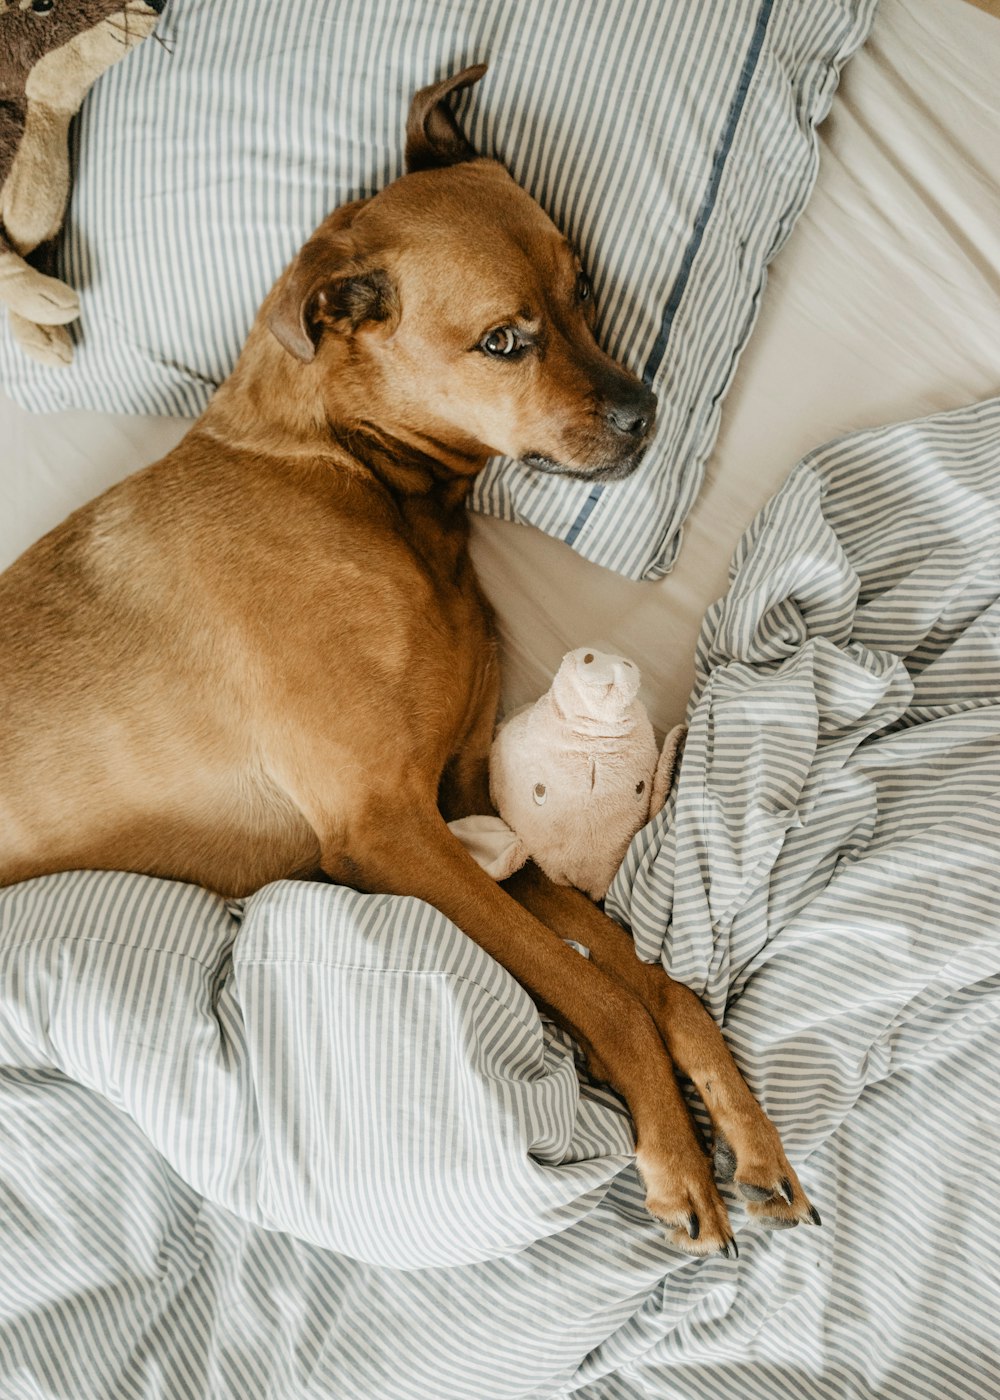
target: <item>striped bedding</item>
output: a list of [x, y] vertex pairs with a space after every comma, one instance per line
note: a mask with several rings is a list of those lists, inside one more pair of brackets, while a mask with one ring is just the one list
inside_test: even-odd
[[729, 592], [704, 619], [686, 753], [667, 809], [636, 838], [608, 898], [647, 958], [660, 957], [705, 998], [774, 1119], [825, 1225], [764, 1234], [732, 1202], [741, 1258], [692, 1261], [666, 1250], [642, 1208], [626, 1117], [614, 1096], [579, 1079], [571, 1045], [540, 1019], [522, 989], [437, 913], [418, 903], [311, 884], [279, 883], [236, 905], [190, 887], [112, 873], [72, 872], [0, 893], [0, 1394], [13, 1400], [95, 1397], [348, 1397], [352, 1400], [717, 1400], [842, 1400], [843, 1396], [983, 1400], [1000, 1392], [997, 1160], [1000, 1059], [1000, 399], [929, 420], [849, 437], [805, 458], [747, 533], [733, 562]]

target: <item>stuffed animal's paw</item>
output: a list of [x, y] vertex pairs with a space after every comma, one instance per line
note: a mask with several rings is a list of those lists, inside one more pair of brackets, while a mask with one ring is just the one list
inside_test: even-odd
[[32, 267], [15, 253], [0, 254], [0, 303], [5, 304], [12, 312], [33, 323], [49, 326], [58, 326], [76, 319], [81, 311], [78, 294], [61, 280], [46, 275]]
[[448, 823], [450, 829], [482, 868], [495, 880], [500, 881], [507, 879], [525, 864], [530, 856], [524, 844], [504, 821], [494, 816], [480, 815], [459, 819]]
[[73, 346], [71, 338], [63, 326], [37, 324], [13, 313], [8, 313], [14, 339], [25, 353], [43, 365], [54, 368], [68, 365], [73, 359]]

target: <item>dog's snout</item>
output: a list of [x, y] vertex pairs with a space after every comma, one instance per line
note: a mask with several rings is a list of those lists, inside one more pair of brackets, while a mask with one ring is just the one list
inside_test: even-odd
[[605, 411], [606, 422], [618, 433], [634, 439], [640, 439], [646, 436], [655, 418], [657, 402], [654, 394], [644, 386], [638, 385], [636, 391], [609, 403]]

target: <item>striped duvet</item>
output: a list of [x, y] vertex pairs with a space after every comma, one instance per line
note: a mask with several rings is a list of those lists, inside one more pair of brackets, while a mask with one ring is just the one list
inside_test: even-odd
[[419, 903], [310, 884], [275, 884], [237, 906], [190, 887], [109, 873], [71, 872], [0, 893], [0, 1395], [6, 1400], [113, 1397], [342, 1397], [346, 1400], [577, 1400], [993, 1397], [1000, 1393], [1000, 1272], [997, 1265], [1000, 1032], [1000, 400], [921, 422], [854, 436], [807, 457], [747, 533], [733, 563], [730, 590], [704, 620], [685, 757], [667, 810], [637, 837], [608, 898], [647, 958], [660, 957], [706, 999], [781, 1133], [825, 1226], [767, 1235], [732, 1205], [741, 1258], [692, 1261], [668, 1252], [643, 1212], [626, 1119], [615, 1097], [580, 1081], [571, 1045], [541, 1020], [523, 991], [440, 915]]

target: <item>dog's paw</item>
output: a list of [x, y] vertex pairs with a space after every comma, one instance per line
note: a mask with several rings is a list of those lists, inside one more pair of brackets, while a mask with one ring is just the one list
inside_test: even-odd
[[716, 1136], [713, 1158], [717, 1178], [724, 1182], [733, 1182], [745, 1202], [748, 1215], [769, 1228], [784, 1229], [808, 1221], [818, 1226], [822, 1223], [819, 1213], [809, 1200], [785, 1155], [777, 1133], [766, 1118], [765, 1125], [747, 1136], [739, 1151], [721, 1133]]
[[656, 1156], [655, 1160], [640, 1150], [636, 1155], [639, 1172], [647, 1191], [645, 1207], [665, 1228], [667, 1242], [675, 1248], [696, 1256], [719, 1254], [736, 1259], [738, 1251], [726, 1208], [712, 1176], [709, 1162], [699, 1150], [682, 1157], [673, 1154]]

